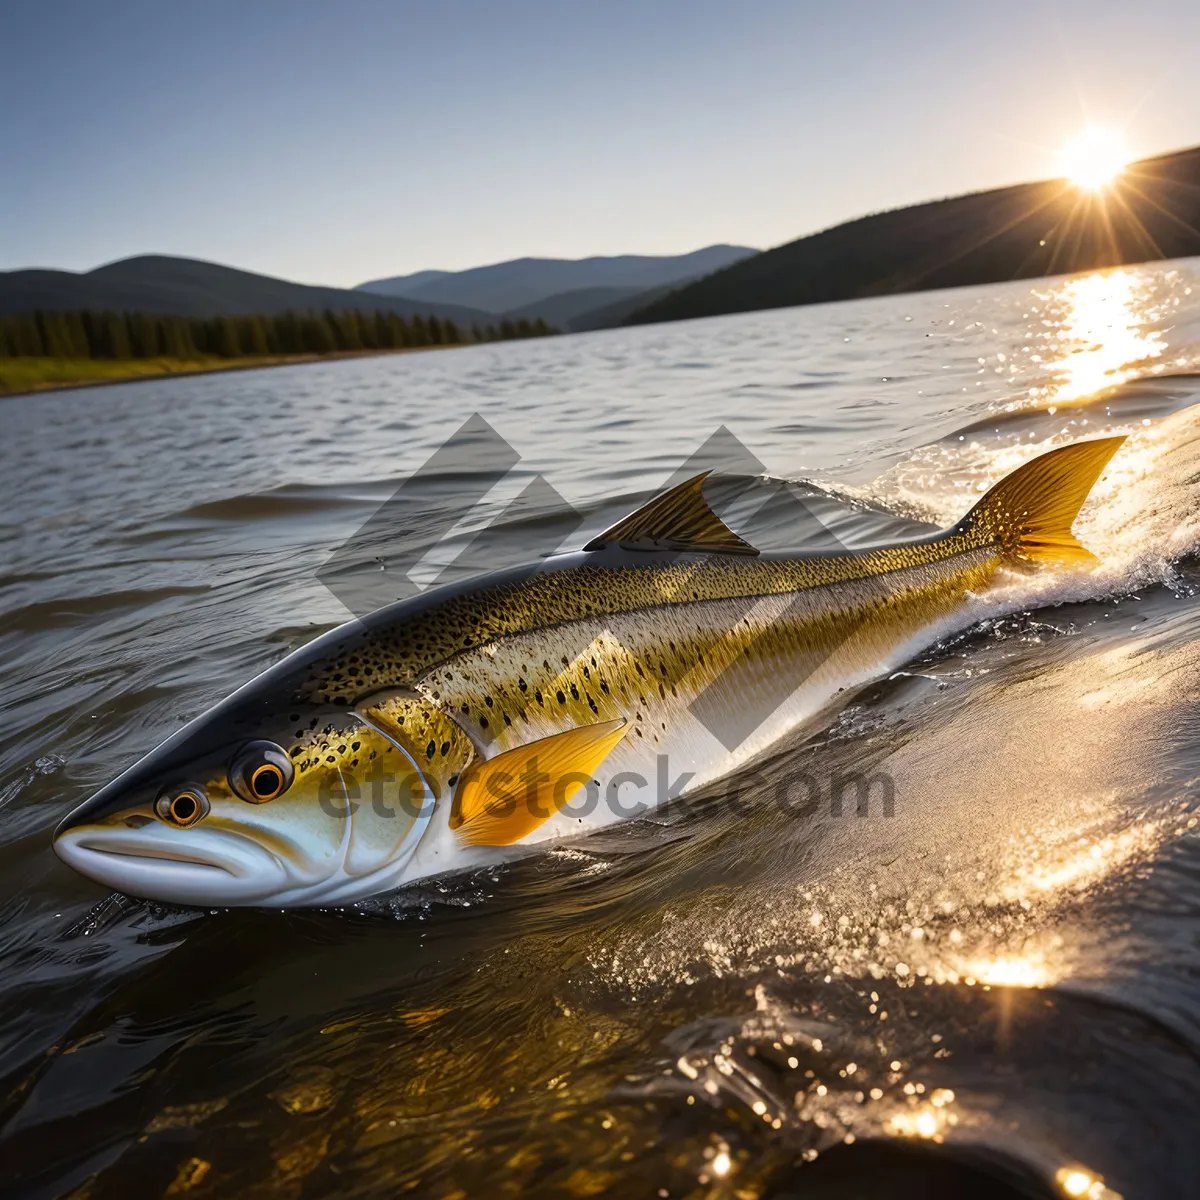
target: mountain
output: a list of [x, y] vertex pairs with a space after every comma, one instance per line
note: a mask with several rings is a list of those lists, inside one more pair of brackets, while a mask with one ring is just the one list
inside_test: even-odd
[[202, 261], [147, 254], [122, 260], [83, 273], [38, 269], [0, 272], [0, 313], [81, 309], [133, 310], [200, 317], [245, 314], [267, 314], [290, 310], [388, 310], [404, 315], [421, 314], [448, 317], [464, 325], [494, 321], [494, 315], [469, 307], [328, 287], [304, 285]]
[[966, 195], [863, 217], [767, 251], [684, 286], [634, 311], [626, 323], [644, 323], [1042, 276], [1200, 254], [1200, 146], [1133, 164], [1102, 192], [1087, 193], [1065, 180], [1032, 183]]
[[356, 290], [368, 291], [392, 296], [407, 296], [409, 292], [428, 282], [448, 276], [453, 272], [441, 270], [424, 270], [405, 276], [399, 276], [371, 281], [356, 286]]
[[506, 317], [516, 320], [523, 317], [533, 319], [540, 316], [550, 324], [560, 329], [576, 330], [578, 321], [589, 319], [592, 313], [598, 311], [606, 312], [614, 305], [627, 304], [629, 311], [648, 301], [659, 290], [636, 287], [588, 287], [558, 293], [505, 313]]
[[557, 295], [594, 288], [648, 289], [703, 276], [758, 252], [744, 246], [714, 245], [683, 255], [662, 257], [638, 256], [596, 257], [578, 260], [526, 258], [455, 272], [423, 272], [359, 285], [357, 290], [435, 303], [466, 305], [498, 314], [522, 310], [527, 315], [551, 317], [535, 305]]
[[676, 290], [681, 284], [667, 284], [655, 288], [639, 289], [590, 309], [571, 319], [567, 328], [571, 332], [580, 332], [618, 327], [624, 324], [632, 314]]

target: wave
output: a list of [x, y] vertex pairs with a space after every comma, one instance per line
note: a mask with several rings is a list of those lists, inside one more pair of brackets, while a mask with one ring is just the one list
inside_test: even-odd
[[157, 603], [182, 597], [201, 595], [210, 590], [204, 586], [176, 586], [148, 589], [121, 589], [98, 594], [60, 597], [53, 600], [29, 604], [0, 613], [0, 633], [32, 633], [43, 630], [71, 627], [87, 623], [91, 619], [120, 612], [142, 611]]

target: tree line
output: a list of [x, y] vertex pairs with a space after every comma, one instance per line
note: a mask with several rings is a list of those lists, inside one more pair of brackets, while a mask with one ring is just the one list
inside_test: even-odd
[[388, 311], [328, 311], [320, 312], [287, 311], [279, 314], [203, 318], [139, 312], [83, 311], [42, 311], [21, 315], [0, 315], [0, 357], [36, 357], [98, 359], [241, 357], [304, 354], [320, 355], [359, 351], [454, 345], [544, 336], [557, 332], [542, 319], [507, 320], [467, 329], [448, 318], [414, 315], [407, 318]]

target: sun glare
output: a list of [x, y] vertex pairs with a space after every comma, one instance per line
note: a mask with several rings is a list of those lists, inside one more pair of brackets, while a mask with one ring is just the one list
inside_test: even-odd
[[1128, 149], [1122, 135], [1114, 130], [1097, 127], [1089, 127], [1081, 132], [1065, 147], [1062, 157], [1062, 172], [1077, 186], [1086, 190], [1100, 190], [1119, 175], [1129, 161]]

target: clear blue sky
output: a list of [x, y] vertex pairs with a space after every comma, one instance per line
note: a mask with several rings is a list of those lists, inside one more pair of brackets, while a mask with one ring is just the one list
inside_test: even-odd
[[455, 269], [514, 257], [683, 252], [716, 241], [770, 246], [862, 213], [958, 192], [1055, 174], [1060, 147], [1087, 119], [1123, 126], [1135, 155], [1200, 143], [1200, 4], [1193, 0], [956, 0], [827, 0], [680, 0], [508, 2], [343, 0], [13, 1], [0, 14], [0, 269], [34, 265], [83, 269], [142, 251], [201, 257], [303, 281], [343, 284], [430, 267]]

